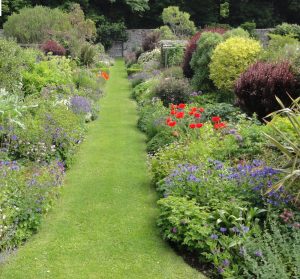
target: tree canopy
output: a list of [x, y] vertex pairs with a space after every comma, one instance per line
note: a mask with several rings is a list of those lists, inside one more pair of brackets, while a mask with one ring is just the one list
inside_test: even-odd
[[[94, 0], [16, 0], [12, 1], [8, 0], [2, 0], [3, 12], [3, 16], [0, 20], [2, 24], [6, 20], [7, 16], [17, 11], [26, 6], [44, 5], [45, 6], [66, 8], [73, 2], [80, 4], [86, 14], [90, 14], [103, 16], [111, 22], [115, 22], [124, 21], [129, 28], [151, 28], [160, 26], [162, 22], [161, 16], [163, 9], [169, 6], [178, 6], [182, 11], [187, 12], [191, 15], [191, 20], [193, 20], [198, 27], [217, 22], [226, 23], [236, 26], [247, 21], [252, 21], [256, 22], [258, 28], [272, 27], [277, 24], [282, 22], [295, 23], [300, 23], [299, 13], [300, 13], [300, 0], [288, 0], [284, 1], [280, 0], [102, 0], [100, 1]], [[224, 11], [229, 14], [224, 17]], [[223, 9], [227, 6], [229, 10]]]

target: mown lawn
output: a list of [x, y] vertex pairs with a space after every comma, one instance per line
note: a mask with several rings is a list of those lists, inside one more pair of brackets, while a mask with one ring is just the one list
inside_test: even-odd
[[136, 129], [137, 117], [135, 103], [130, 100], [130, 84], [126, 78], [125, 65], [120, 59], [111, 70], [111, 78], [107, 85], [106, 95], [101, 102], [101, 111], [99, 120], [91, 124], [88, 139], [81, 147], [75, 163], [67, 175], [61, 198], [43, 223], [41, 230], [4, 265], [0, 267], [0, 277], [5, 279], [78, 278], [82, 279], [91, 278], [99, 279], [138, 278], [152, 279], [167, 278], [205, 278], [201, 274], [184, 263], [181, 257], [177, 256], [161, 238], [155, 223], [155, 218], [157, 214], [156, 197], [155, 191], [150, 187], [150, 179], [147, 175], [145, 144], [144, 136]]

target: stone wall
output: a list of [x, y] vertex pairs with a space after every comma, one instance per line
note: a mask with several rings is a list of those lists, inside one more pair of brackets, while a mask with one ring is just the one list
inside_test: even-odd
[[269, 34], [270, 32], [275, 29], [273, 29], [269, 28], [271, 29], [256, 29], [256, 32], [260, 41], [261, 41], [264, 46], [266, 46], [267, 45], [269, 40], [268, 36], [268, 32]]
[[[142, 47], [142, 44], [144, 39], [147, 35], [153, 31], [153, 29], [128, 29], [127, 32], [128, 36], [128, 40], [127, 41], [123, 43], [123, 56], [130, 52], [137, 49], [138, 48]], [[112, 57], [116, 57], [121, 56], [121, 51], [122, 47], [120, 46], [120, 42], [115, 42], [112, 47], [108, 52]]]
[[124, 43], [124, 55], [126, 55], [126, 53], [131, 52], [131, 51], [141, 47], [145, 37], [150, 33], [153, 32], [153, 29], [130, 29], [128, 30], [127, 31], [128, 37], [128, 41]]
[[[142, 44], [144, 39], [149, 33], [153, 32], [154, 29], [128, 29], [127, 31], [128, 37], [128, 41], [123, 43], [123, 56], [135, 49], [142, 47]], [[269, 39], [268, 38], [268, 33], [274, 29], [256, 29], [256, 31], [258, 35], [258, 37], [265, 47], [267, 44]], [[122, 56], [122, 48], [120, 44], [120, 42], [116, 42], [109, 51], [108, 51], [111, 56], [115, 57]]]

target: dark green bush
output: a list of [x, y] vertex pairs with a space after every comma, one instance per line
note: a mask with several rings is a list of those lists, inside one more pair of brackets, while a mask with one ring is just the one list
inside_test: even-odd
[[192, 81], [193, 87], [198, 90], [209, 90], [214, 88], [213, 84], [209, 77], [209, 65], [211, 61], [212, 54], [214, 50], [219, 43], [223, 41], [223, 36], [217, 33], [207, 32], [203, 32], [198, 42], [196, 50], [194, 53], [190, 64], [194, 74]]
[[184, 79], [168, 78], [166, 78], [161, 80], [159, 84], [156, 88], [155, 91], [155, 95], [161, 99], [164, 105], [168, 107], [171, 103], [175, 104], [184, 103], [188, 102], [190, 97], [191, 89], [188, 80]]

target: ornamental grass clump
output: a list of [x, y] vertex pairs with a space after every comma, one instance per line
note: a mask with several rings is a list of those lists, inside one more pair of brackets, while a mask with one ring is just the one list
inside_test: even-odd
[[267, 137], [274, 146], [281, 152], [286, 163], [281, 170], [284, 175], [283, 179], [273, 184], [271, 188], [268, 192], [273, 191], [279, 192], [284, 188], [288, 188], [290, 192], [291, 192], [297, 196], [296, 201], [299, 202], [300, 192], [300, 97], [292, 101], [293, 105], [289, 108], [286, 108], [282, 101], [276, 97], [276, 99], [279, 104], [281, 109], [268, 116], [282, 116], [288, 119], [288, 121], [292, 128], [293, 134], [295, 134], [295, 138], [291, 137], [291, 134], [287, 132], [280, 128], [275, 124], [270, 123], [271, 128], [275, 131], [275, 136], [266, 134]]
[[244, 73], [241, 76], [237, 81], [235, 87], [235, 93], [237, 97], [237, 103], [246, 113], [251, 114], [256, 113], [260, 119], [273, 112], [281, 108], [276, 99], [276, 95], [280, 99], [285, 106], [289, 106], [292, 102], [290, 96], [295, 97], [299, 92], [299, 82], [296, 78], [291, 69], [291, 65], [287, 62], [276, 63], [258, 62], [253, 65]]
[[237, 37], [233, 37], [218, 45], [214, 51], [211, 59], [212, 61], [209, 66], [210, 72], [210, 78], [218, 89], [226, 91], [232, 91], [234, 87], [235, 82], [244, 71], [253, 63], [258, 59], [258, 57], [262, 50], [262, 48], [259, 42], [255, 40], [246, 38]]

